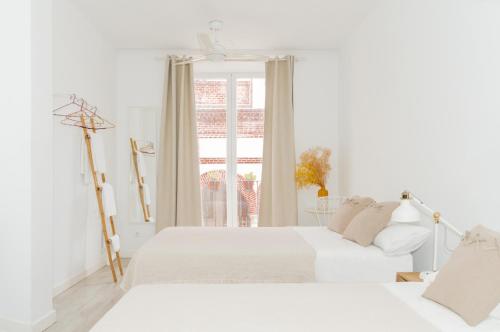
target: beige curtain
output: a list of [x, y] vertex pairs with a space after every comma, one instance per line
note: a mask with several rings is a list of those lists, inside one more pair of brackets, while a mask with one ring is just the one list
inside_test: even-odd
[[259, 226], [290, 226], [297, 225], [297, 194], [295, 182], [295, 161], [294, 126], [293, 95], [293, 75], [294, 59], [290, 55], [283, 60], [274, 60], [266, 62], [266, 95], [265, 110], [263, 162], [261, 196], [259, 216]]
[[163, 104], [160, 127], [160, 145], [158, 151], [157, 178], [157, 199], [156, 228], [157, 232], [166, 227], [177, 226], [201, 226], [201, 208], [198, 148], [193, 81], [193, 67], [191, 63], [180, 65], [176, 63], [182, 60], [170, 56], [166, 61]]

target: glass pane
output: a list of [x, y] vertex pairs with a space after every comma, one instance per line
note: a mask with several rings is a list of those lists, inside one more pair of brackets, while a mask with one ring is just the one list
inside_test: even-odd
[[196, 108], [197, 112], [197, 130], [199, 142], [200, 172], [200, 183], [202, 199], [202, 221], [204, 226], [227, 226], [226, 199], [226, 175], [227, 167], [226, 163], [227, 149], [227, 99], [228, 83], [226, 79], [196, 79], [194, 83]]
[[262, 78], [239, 78], [236, 82], [237, 136], [237, 173], [238, 225], [244, 227], [254, 227], [258, 225], [259, 200], [262, 168], [264, 126], [265, 80]]

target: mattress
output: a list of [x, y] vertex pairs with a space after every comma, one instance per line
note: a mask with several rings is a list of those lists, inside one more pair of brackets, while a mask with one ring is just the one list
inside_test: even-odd
[[380, 248], [373, 246], [364, 247], [345, 239], [339, 234], [330, 230], [326, 227], [295, 227], [294, 230], [316, 251], [315, 271], [316, 277], [316, 281], [321, 282], [393, 282], [397, 272], [406, 271], [413, 271], [413, 258], [410, 254], [399, 256], [386, 256]]
[[409, 283], [378, 284], [366, 283], [308, 283], [304, 284], [231, 284], [205, 285], [197, 284], [144, 285], [136, 287], [129, 292], [93, 327], [92, 332], [166, 331], [173, 332], [201, 331], [206, 332], [301, 332], [305, 331], [326, 332], [336, 331], [349, 332], [422, 332], [465, 332], [469, 331], [488, 332], [500, 332], [500, 320], [489, 318], [474, 328], [470, 327], [454, 313], [435, 303], [420, 297], [426, 285]]

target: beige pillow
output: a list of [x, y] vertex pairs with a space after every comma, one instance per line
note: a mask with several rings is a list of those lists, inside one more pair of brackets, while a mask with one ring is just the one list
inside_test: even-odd
[[346, 200], [336, 211], [329, 223], [328, 228], [333, 231], [342, 234], [348, 225], [354, 217], [356, 215], [371, 204], [375, 202], [372, 198], [355, 196], [351, 198]]
[[373, 241], [377, 234], [386, 227], [390, 220], [393, 210], [399, 206], [399, 202], [383, 202], [379, 203], [373, 203], [356, 215], [346, 228], [343, 234], [344, 238], [354, 241], [363, 246], [369, 246]]
[[484, 320], [500, 301], [500, 233], [492, 231], [480, 225], [466, 233], [465, 238], [454, 252], [447, 263], [442, 268], [434, 281], [424, 292], [423, 296], [440, 304], [452, 310], [462, 317], [467, 324], [474, 326]]

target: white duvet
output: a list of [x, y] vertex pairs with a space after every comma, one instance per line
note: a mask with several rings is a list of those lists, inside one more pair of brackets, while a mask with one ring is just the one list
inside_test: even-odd
[[303, 332], [307, 331], [322, 332], [456, 332], [500, 332], [500, 320], [490, 318], [474, 328], [469, 327], [460, 317], [441, 306], [420, 296], [427, 285], [419, 283], [369, 284], [365, 283], [351, 284], [307, 283], [305, 284], [233, 284], [201, 285], [191, 284], [145, 285], [136, 287], [127, 293], [93, 328], [91, 332], [134, 332], [138, 331], [159, 332]]

